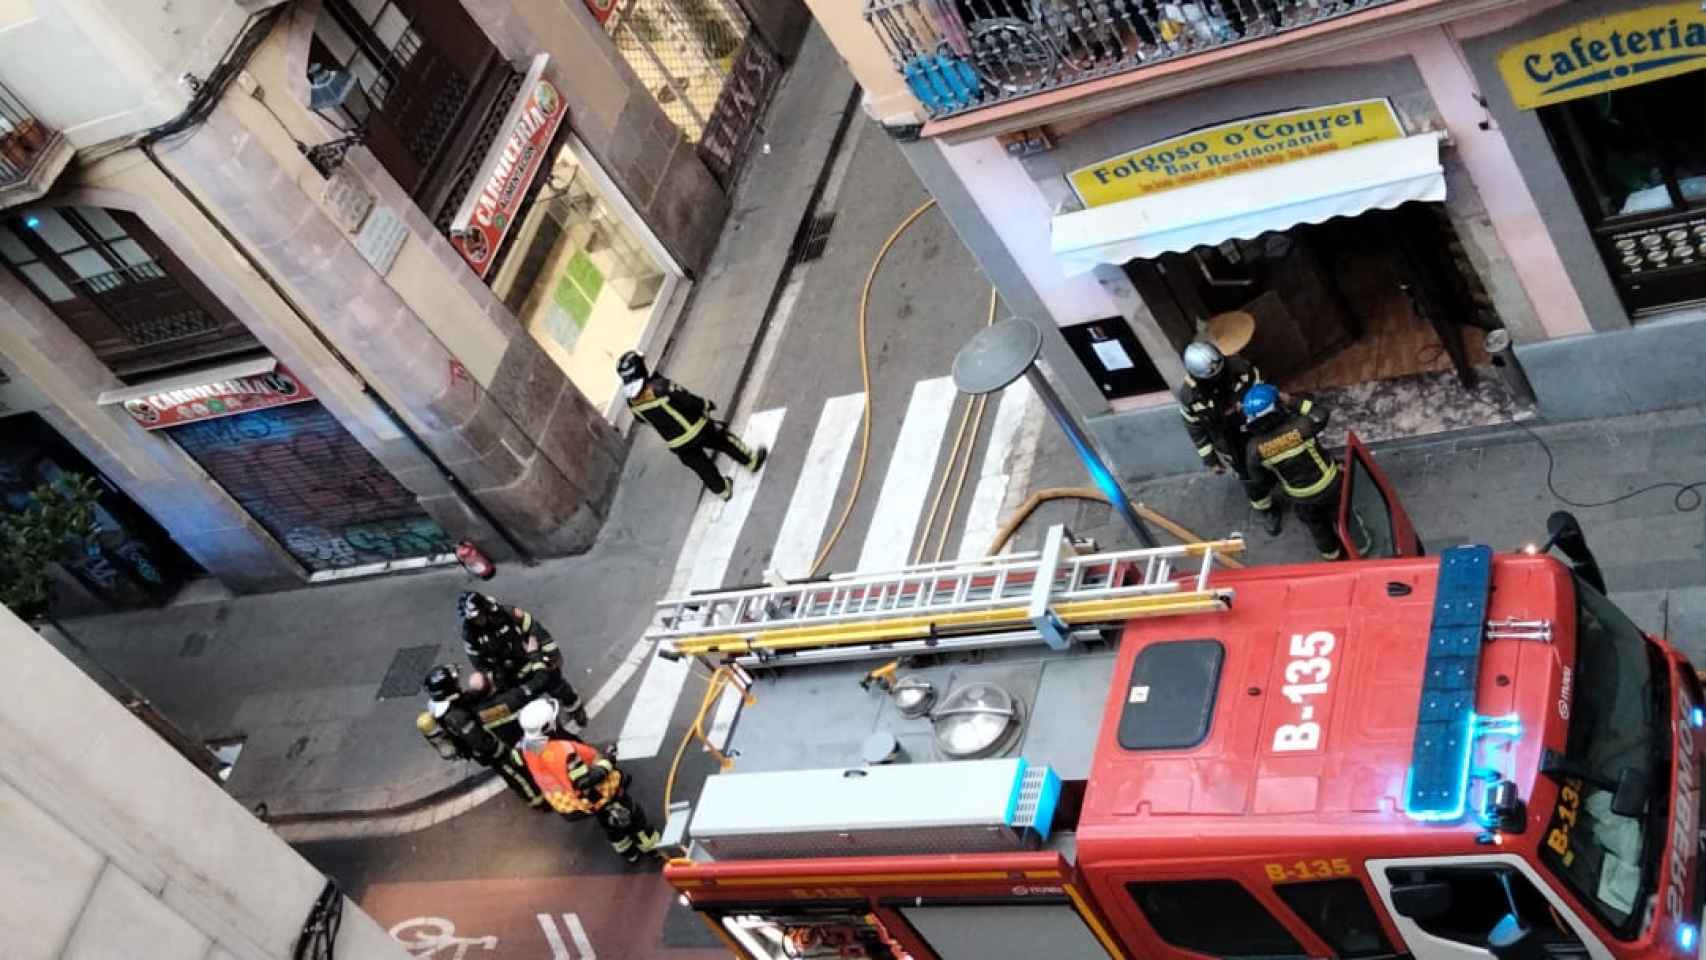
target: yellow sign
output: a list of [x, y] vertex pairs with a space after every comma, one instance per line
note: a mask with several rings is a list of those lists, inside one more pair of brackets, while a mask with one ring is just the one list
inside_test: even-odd
[[1706, 12], [1698, 0], [1646, 8], [1583, 23], [1510, 48], [1500, 54], [1498, 65], [1517, 106], [1525, 110], [1646, 83], [1654, 80], [1706, 68]]
[[1374, 142], [1401, 138], [1405, 134], [1389, 100], [1372, 99], [1250, 118], [1194, 131], [1071, 172], [1067, 177], [1087, 207], [1100, 206]]

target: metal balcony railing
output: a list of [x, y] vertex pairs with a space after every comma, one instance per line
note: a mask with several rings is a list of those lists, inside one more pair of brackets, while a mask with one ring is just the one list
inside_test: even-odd
[[37, 159], [46, 149], [53, 138], [53, 133], [38, 118], [34, 117], [10, 91], [0, 85], [0, 186], [24, 179], [32, 170]]
[[1144, 66], [1268, 36], [1386, 4], [1397, 0], [1062, 0], [867, 0], [864, 16], [916, 96], [933, 117], [939, 118], [1090, 80], [1128, 72]]

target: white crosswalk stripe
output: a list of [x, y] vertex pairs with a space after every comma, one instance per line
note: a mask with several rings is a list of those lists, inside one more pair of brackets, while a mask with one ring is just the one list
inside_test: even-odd
[[[711, 497], [702, 503], [676, 566], [669, 596], [678, 596], [688, 591], [720, 587], [763, 478], [736, 469], [732, 473], [735, 489], [729, 502]], [[690, 660], [672, 661], [651, 657], [617, 741], [621, 759], [643, 759], [657, 755], [661, 748], [676, 704], [691, 668]], [[750, 445], [772, 445], [779, 434], [786, 407], [755, 413], [745, 425], [734, 432]], [[650, 648], [643, 639], [638, 644]]]
[[1021, 379], [1006, 388], [1001, 395], [983, 458], [981, 470], [968, 507], [957, 557], [962, 560], [978, 559], [984, 556], [1008, 513], [1008, 493], [1014, 486], [1022, 492], [1028, 483], [1029, 470], [1045, 412], [1027, 381]]
[[909, 563], [914, 540], [942, 448], [943, 440], [958, 394], [950, 376], [915, 383], [900, 432], [892, 448], [892, 457], [866, 535], [856, 570], [863, 572], [895, 570]]
[[832, 398], [825, 403], [806, 455], [805, 461], [771, 555], [769, 567], [787, 578], [800, 579], [809, 576], [836, 499], [845, 465], [863, 419], [864, 393], [855, 393]]

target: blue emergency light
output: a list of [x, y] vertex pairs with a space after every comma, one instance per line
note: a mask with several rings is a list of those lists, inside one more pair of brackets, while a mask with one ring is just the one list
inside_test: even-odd
[[1479, 736], [1519, 734], [1515, 718], [1479, 718], [1474, 708], [1492, 570], [1492, 550], [1483, 544], [1448, 548], [1441, 556], [1411, 763], [1405, 786], [1404, 811], [1415, 820], [1439, 822], [1460, 820], [1465, 814], [1474, 745]]

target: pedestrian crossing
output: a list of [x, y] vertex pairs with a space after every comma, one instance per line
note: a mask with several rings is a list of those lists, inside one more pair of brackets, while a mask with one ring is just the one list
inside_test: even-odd
[[[874, 573], [908, 565], [959, 396], [949, 377], [916, 382], [894, 442], [874, 444], [869, 467], [885, 469], [870, 520], [844, 533], [844, 542], [861, 540], [857, 570]], [[827, 399], [820, 409], [773, 544], [768, 567], [791, 579], [807, 577], [826, 534], [863, 420], [864, 394], [854, 393]], [[1042, 409], [1029, 387], [1022, 380], [1000, 395], [969, 501], [959, 555], [980, 556], [1016, 498], [1023, 496], [1042, 421]], [[598, 714], [642, 670], [640, 685], [617, 738], [619, 756], [633, 761], [660, 754], [691, 670], [690, 661], [671, 662], [654, 656], [651, 644], [642, 638], [588, 705], [589, 714]], [[670, 596], [722, 586], [760, 487], [767, 497], [782, 497], [788, 477], [735, 473], [735, 492], [728, 503], [707, 497], [700, 504], [671, 578]], [[774, 446], [790, 410], [777, 408], [756, 412], [734, 431], [749, 443]], [[727, 689], [711, 715], [707, 738], [720, 747], [726, 743], [738, 711], [739, 693]], [[808, 422], [809, 412], [794, 412], [789, 423]], [[789, 445], [802, 439], [790, 433]]]

